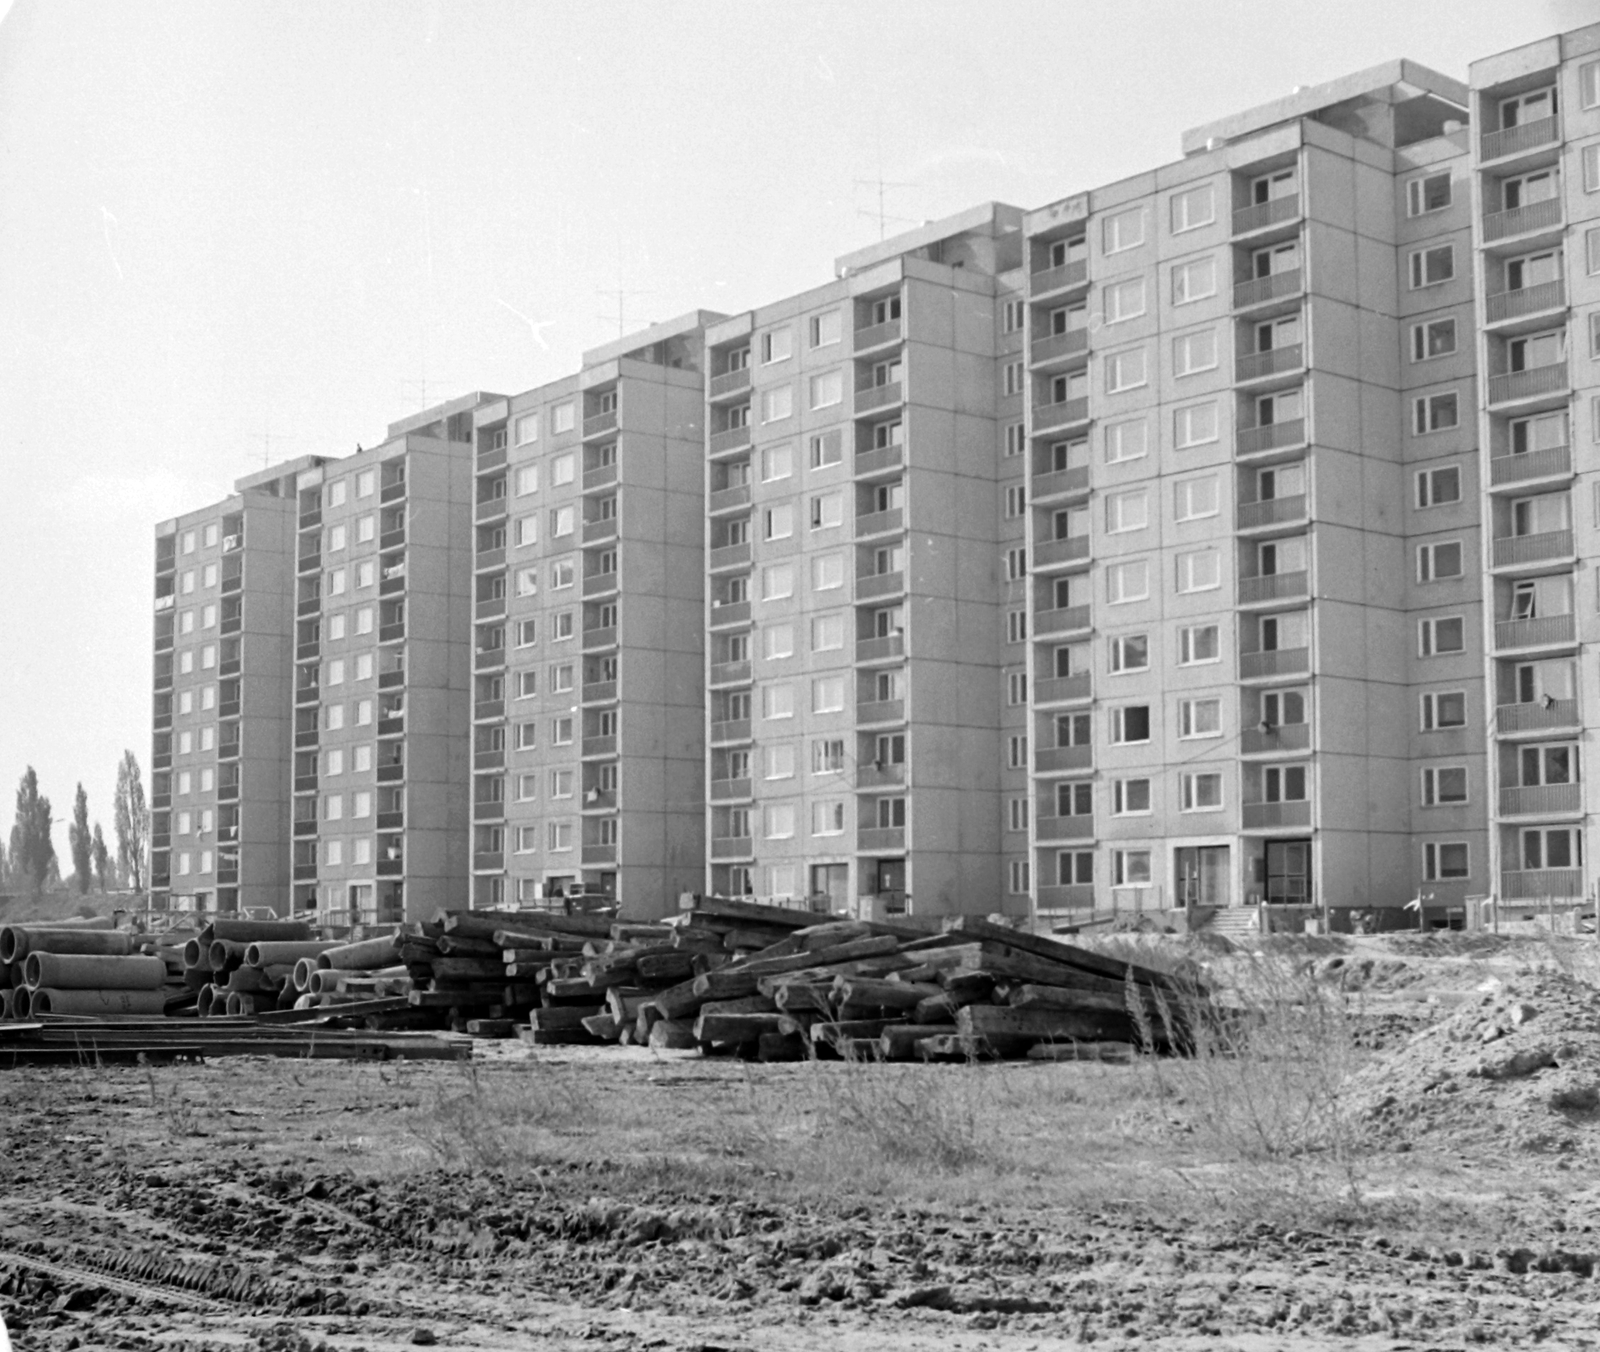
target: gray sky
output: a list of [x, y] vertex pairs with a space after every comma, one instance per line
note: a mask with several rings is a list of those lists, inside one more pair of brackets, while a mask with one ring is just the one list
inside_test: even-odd
[[481, 3], [0, 0], [0, 650], [0, 836], [9, 831], [12, 788], [30, 762], [64, 821], [78, 780], [109, 833], [116, 759], [127, 746], [148, 766], [153, 523], [220, 498], [266, 457], [347, 453], [423, 402], [475, 388], [513, 393], [574, 370], [581, 350], [616, 336], [619, 287], [629, 329], [697, 307], [735, 312], [821, 283], [835, 255], [878, 239], [876, 179], [884, 178], [888, 232], [992, 198], [1029, 207], [1178, 158], [1182, 130], [1399, 55], [1465, 79], [1468, 61], [1600, 18], [1600, 0], [1232, 0], [1097, 3], [949, 0]]

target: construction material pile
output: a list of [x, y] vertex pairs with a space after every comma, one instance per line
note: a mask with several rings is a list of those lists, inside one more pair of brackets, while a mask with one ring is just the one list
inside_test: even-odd
[[170, 1005], [186, 1002], [178, 936], [161, 936], [160, 941], [115, 929], [110, 917], [99, 919], [23, 923], [0, 927], [0, 1019], [22, 1019], [53, 1015], [104, 1016], [162, 1016]]

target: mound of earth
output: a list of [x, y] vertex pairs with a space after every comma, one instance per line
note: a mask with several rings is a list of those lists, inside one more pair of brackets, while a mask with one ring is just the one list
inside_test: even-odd
[[1600, 1150], [1600, 990], [1557, 973], [1498, 987], [1373, 1061], [1354, 1077], [1348, 1109], [1363, 1128], [1401, 1144], [1439, 1146], [1475, 1144], [1526, 1150], [1563, 1152]]

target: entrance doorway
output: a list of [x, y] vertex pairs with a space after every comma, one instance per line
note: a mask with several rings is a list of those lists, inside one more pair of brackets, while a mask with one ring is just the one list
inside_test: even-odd
[[1294, 840], [1267, 840], [1266, 845], [1265, 901], [1269, 904], [1310, 905], [1312, 900], [1311, 859], [1311, 841], [1307, 839]]
[[1194, 906], [1217, 907], [1228, 906], [1231, 901], [1230, 872], [1230, 851], [1227, 845], [1203, 847], [1181, 847], [1176, 850], [1176, 870], [1177, 905], [1185, 907]]
[[830, 911], [842, 911], [847, 907], [849, 866], [844, 863], [816, 864], [810, 867], [810, 878], [809, 895], [820, 905], [823, 898], [827, 898], [826, 909]]

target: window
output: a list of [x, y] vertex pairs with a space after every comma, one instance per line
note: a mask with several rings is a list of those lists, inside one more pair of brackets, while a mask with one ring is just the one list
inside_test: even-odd
[[1444, 730], [1466, 726], [1466, 696], [1464, 691], [1449, 691], [1445, 692], [1425, 692], [1421, 697], [1421, 708], [1420, 725], [1422, 731]]
[[1179, 306], [1216, 295], [1217, 290], [1215, 261], [1211, 256], [1174, 265], [1172, 269], [1172, 302], [1174, 306]]
[[1294, 802], [1305, 801], [1307, 796], [1307, 780], [1306, 767], [1302, 765], [1270, 766], [1264, 769], [1262, 775], [1263, 800], [1267, 802]]
[[1220, 552], [1215, 548], [1178, 553], [1176, 557], [1176, 585], [1178, 593], [1189, 593], [1215, 589], [1220, 586]]
[[828, 836], [841, 834], [845, 828], [845, 802], [839, 798], [814, 802], [811, 807], [811, 834], [815, 836]]
[[1423, 806], [1450, 806], [1468, 802], [1467, 772], [1464, 766], [1424, 767], [1421, 773]]
[[1023, 610], [1013, 610], [1007, 612], [1007, 642], [1012, 643], [1025, 642], [1027, 637], [1027, 612]]
[[786, 503], [765, 510], [763, 514], [764, 526], [764, 538], [768, 541], [792, 537], [793, 531], [793, 505]]
[[760, 348], [762, 362], [767, 364], [788, 359], [792, 355], [793, 341], [792, 331], [787, 328], [771, 330], [761, 336]]
[[1105, 360], [1105, 387], [1107, 393], [1115, 393], [1143, 386], [1147, 383], [1146, 364], [1144, 348], [1130, 348], [1117, 353], [1108, 354]]
[[1581, 148], [1580, 159], [1583, 187], [1584, 193], [1591, 193], [1600, 190], [1600, 143], [1591, 143]]
[[556, 406], [552, 411], [552, 431], [557, 434], [574, 430], [576, 416], [574, 404], [570, 401]]
[[[335, 552], [345, 549], [347, 544], [347, 527], [341, 524], [330, 527], [327, 533], [327, 547], [329, 552]], [[207, 582], [209, 586], [211, 580], [208, 574]]]
[[763, 719], [779, 719], [792, 717], [794, 712], [793, 686], [788, 684], [778, 684], [763, 687], [762, 694]]
[[1180, 336], [1173, 340], [1174, 375], [1181, 377], [1217, 368], [1218, 363], [1216, 334], [1214, 329]]
[[1110, 604], [1120, 604], [1145, 599], [1149, 596], [1148, 560], [1136, 559], [1109, 564], [1106, 570], [1108, 600]]
[[514, 528], [514, 543], [518, 548], [535, 544], [538, 540], [538, 518], [532, 514], [517, 519]]
[[549, 851], [559, 853], [571, 851], [573, 836], [571, 823], [566, 821], [552, 821], [547, 824], [547, 847]]
[[1024, 735], [1011, 735], [1008, 740], [1008, 767], [1012, 769], [1026, 769], [1028, 765], [1028, 737]]
[[1144, 457], [1147, 452], [1146, 420], [1141, 417], [1110, 424], [1105, 429], [1105, 458], [1108, 463], [1119, 463]]
[[575, 565], [573, 559], [569, 557], [552, 562], [550, 566], [550, 585], [553, 590], [569, 589], [574, 585], [575, 577]]
[[1179, 737], [1186, 740], [1218, 737], [1222, 735], [1221, 722], [1221, 701], [1217, 698], [1180, 699], [1179, 706]]
[[343, 505], [346, 501], [347, 487], [346, 482], [341, 479], [329, 484], [327, 490], [327, 506], [334, 507]]
[[1180, 811], [1187, 812], [1211, 811], [1223, 808], [1223, 780], [1220, 772], [1186, 772], [1179, 775], [1180, 801]]
[[842, 374], [838, 369], [812, 376], [809, 382], [809, 407], [814, 410], [839, 404], [842, 400]]
[[794, 637], [793, 626], [789, 624], [775, 624], [766, 627], [763, 632], [764, 646], [764, 655], [767, 660], [776, 660], [792, 656], [794, 651]]
[[515, 496], [525, 496], [539, 491], [540, 468], [536, 463], [518, 467], [513, 476], [513, 491]]
[[551, 461], [551, 481], [553, 486], [562, 486], [574, 483], [576, 463], [575, 456], [569, 453], [557, 457]]
[[515, 445], [521, 446], [535, 442], [539, 439], [540, 425], [540, 413], [536, 411], [517, 416], [513, 424]]
[[1451, 541], [1420, 545], [1417, 551], [1417, 582], [1422, 583], [1458, 578], [1463, 575], [1463, 551], [1460, 541]]
[[1580, 108], [1589, 109], [1600, 105], [1600, 61], [1591, 61], [1580, 66], [1578, 71]]
[[1219, 482], [1216, 474], [1176, 481], [1174, 485], [1174, 520], [1181, 522], [1216, 516], [1219, 511]]
[[1112, 786], [1112, 813], [1117, 816], [1148, 815], [1151, 811], [1151, 781], [1147, 778], [1114, 779]]
[[1148, 524], [1148, 505], [1147, 492], [1143, 487], [1119, 492], [1107, 493], [1106, 500], [1108, 533], [1121, 533], [1144, 529]]
[[1005, 554], [1006, 576], [1008, 581], [1014, 581], [1022, 579], [1027, 574], [1026, 549], [1021, 547], [1008, 549]]
[[1411, 179], [1407, 185], [1407, 203], [1408, 215], [1413, 217], [1444, 209], [1450, 205], [1452, 200], [1452, 184], [1450, 172], [1446, 171]]
[[1555, 828], [1551, 829], [1533, 829], [1521, 831], [1522, 866], [1525, 870], [1573, 868], [1582, 862], [1582, 833], [1577, 828]]
[[1108, 284], [1103, 288], [1104, 300], [1104, 317], [1107, 324], [1112, 324], [1140, 316], [1146, 312], [1144, 278], [1138, 277], [1121, 282]]
[[1457, 427], [1459, 422], [1458, 401], [1457, 393], [1453, 392], [1423, 396], [1415, 400], [1413, 424], [1415, 434], [1420, 436]]
[[842, 458], [842, 436], [839, 430], [813, 435], [809, 441], [811, 469], [820, 469], [839, 463]]
[[1115, 745], [1148, 743], [1150, 739], [1151, 718], [1149, 705], [1129, 705], [1111, 709], [1110, 740]]
[[551, 637], [553, 642], [569, 640], [574, 636], [575, 628], [574, 611], [570, 610], [556, 611], [551, 617]]
[[1022, 361], [1007, 362], [1003, 368], [1003, 395], [1009, 397], [1021, 394], [1025, 387], [1025, 379], [1024, 368]]
[[842, 649], [844, 645], [844, 629], [843, 618], [839, 613], [814, 617], [811, 623], [811, 646], [813, 652], [829, 651]]
[[1422, 362], [1454, 353], [1457, 349], [1457, 326], [1454, 318], [1427, 321], [1411, 327], [1411, 361]]
[[1026, 488], [1018, 484], [1005, 488], [1004, 511], [1005, 519], [1015, 519], [1023, 516], [1026, 508]]
[[515, 629], [516, 641], [516, 647], [523, 648], [533, 646], [538, 642], [538, 619], [525, 619], [517, 622]]
[[809, 321], [809, 345], [813, 349], [838, 343], [841, 338], [841, 316], [839, 311], [835, 310], [811, 317]]
[[774, 482], [791, 477], [793, 470], [793, 451], [791, 446], [785, 445], [765, 449], [762, 453], [761, 462], [762, 482]]
[[842, 677], [829, 676], [813, 679], [812, 706], [813, 712], [819, 713], [838, 712], [844, 708], [844, 682]]
[[327, 665], [327, 684], [331, 686], [343, 684], [345, 679], [345, 661], [341, 659], [334, 659]]
[[835, 589], [843, 586], [843, 555], [834, 554], [815, 557], [812, 561], [812, 590], [817, 591]]
[[1177, 449], [1186, 449], [1194, 446], [1216, 442], [1219, 438], [1219, 424], [1216, 402], [1210, 401], [1174, 409], [1174, 442]]
[[1418, 472], [1416, 479], [1416, 506], [1421, 509], [1454, 503], [1461, 501], [1461, 479], [1459, 467], [1452, 466]]
[[1418, 635], [1418, 654], [1423, 657], [1463, 652], [1465, 648], [1464, 635], [1464, 619], [1460, 617], [1427, 618], [1419, 622]]
[[551, 719], [551, 745], [560, 746], [571, 745], [574, 740], [574, 719], [569, 716], [559, 716]]
[[793, 413], [793, 388], [789, 384], [763, 391], [761, 398], [761, 419], [763, 423], [770, 423], [791, 417]]
[[1410, 289], [1418, 289], [1448, 281], [1454, 277], [1454, 245], [1447, 244], [1412, 252], [1408, 257], [1409, 281]]
[[1029, 800], [1025, 797], [1008, 799], [1008, 824], [1007, 829], [1011, 832], [1024, 832], [1028, 831], [1029, 813]]
[[1134, 207], [1105, 217], [1103, 223], [1103, 253], [1110, 255], [1139, 245], [1144, 242], [1144, 213], [1142, 207]]
[[376, 517], [370, 513], [357, 519], [357, 542], [362, 543], [371, 542], [375, 537]]
[[574, 508], [570, 505], [552, 509], [550, 514], [551, 530], [552, 537], [559, 538], [564, 537], [573, 533], [575, 521]]
[[1148, 635], [1142, 633], [1114, 636], [1109, 641], [1109, 665], [1112, 673], [1125, 673], [1149, 670], [1149, 644]]
[[574, 773], [569, 769], [557, 769], [550, 772], [550, 785], [549, 796], [554, 799], [572, 798], [573, 794]]
[[1007, 701], [1009, 706], [1018, 707], [1026, 704], [1028, 697], [1028, 688], [1027, 675], [1025, 671], [1013, 671], [1007, 673]]
[[1173, 194], [1171, 198], [1171, 232], [1175, 234], [1185, 232], [1214, 222], [1216, 218], [1214, 189], [1212, 184], [1207, 183]]
[[1423, 876], [1426, 881], [1439, 881], [1464, 879], [1470, 876], [1469, 863], [1469, 845], [1464, 842], [1426, 842], [1423, 847]]
[[533, 596], [538, 593], [539, 588], [537, 567], [530, 567], [517, 570], [515, 577], [516, 596], [521, 597]]
[[519, 699], [535, 698], [538, 692], [537, 671], [533, 669], [522, 669], [515, 674], [515, 693], [514, 698]]
[[763, 600], [773, 600], [786, 598], [793, 595], [793, 567], [789, 564], [775, 564], [763, 568]]

